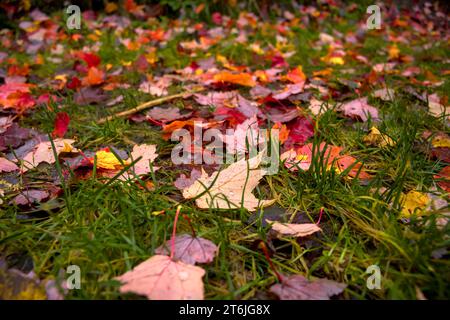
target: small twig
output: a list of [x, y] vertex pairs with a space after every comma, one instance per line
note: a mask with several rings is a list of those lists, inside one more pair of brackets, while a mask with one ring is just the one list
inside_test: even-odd
[[154, 100], [148, 101], [133, 108], [128, 110], [123, 111], [107, 117], [103, 118], [98, 121], [99, 124], [102, 124], [115, 118], [124, 117], [128, 116], [141, 111], [148, 108], [159, 105], [161, 104], [177, 98], [181, 98], [189, 94], [200, 92], [206, 89], [205, 87], [199, 87], [191, 90], [176, 94], [160, 98]]

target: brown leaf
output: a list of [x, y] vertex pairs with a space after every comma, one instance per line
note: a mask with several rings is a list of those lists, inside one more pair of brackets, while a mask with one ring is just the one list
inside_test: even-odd
[[301, 275], [294, 275], [283, 279], [282, 283], [275, 284], [269, 290], [274, 293], [282, 300], [328, 300], [331, 296], [339, 294], [346, 288], [346, 284], [340, 283], [326, 279], [309, 280]]
[[[197, 263], [208, 263], [212, 262], [216, 254], [217, 254], [218, 248], [214, 243], [206, 239], [199, 237], [193, 237], [190, 235], [185, 234], [183, 235], [176, 235], [174, 243], [174, 260], [178, 260], [183, 262], [189, 264], [193, 265]], [[161, 246], [156, 249], [155, 253], [162, 255], [170, 255], [171, 250], [169, 248], [173, 239], [171, 238], [165, 246]]]
[[161, 255], [155, 255], [124, 274], [117, 278], [122, 284], [120, 290], [122, 293], [129, 292], [133, 292], [140, 295], [143, 295], [152, 300], [202, 300], [204, 297], [204, 286], [202, 280], [205, 272], [202, 268], [184, 263], [180, 261], [173, 261], [170, 257]]

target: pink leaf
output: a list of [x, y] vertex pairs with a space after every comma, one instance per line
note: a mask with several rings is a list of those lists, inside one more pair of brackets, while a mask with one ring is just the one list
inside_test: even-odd
[[274, 293], [282, 300], [328, 300], [331, 296], [339, 294], [346, 288], [346, 284], [340, 283], [326, 279], [309, 280], [301, 275], [294, 275], [283, 279], [282, 283], [273, 285], [269, 290]]
[[[188, 264], [194, 265], [196, 263], [208, 263], [212, 262], [218, 250], [217, 246], [212, 242], [206, 239], [199, 237], [193, 237], [189, 235], [185, 234], [183, 235], [176, 235], [174, 243], [174, 260], [178, 260]], [[170, 249], [168, 249], [164, 246], [160, 246], [155, 252], [162, 255], [170, 255]], [[173, 239], [171, 238], [168, 243], [171, 243]]]
[[204, 286], [202, 280], [205, 272], [202, 268], [184, 263], [180, 261], [172, 261], [169, 256], [155, 255], [138, 265], [132, 270], [125, 273], [117, 278], [122, 284], [120, 290], [122, 293], [129, 292], [133, 292], [140, 295], [143, 295], [152, 300], [200, 300], [204, 299]]
[[369, 114], [372, 120], [378, 120], [378, 110], [374, 107], [368, 104], [367, 97], [361, 98], [353, 100], [342, 105], [340, 109], [343, 111], [345, 116], [354, 118], [358, 118], [365, 122], [368, 120]]

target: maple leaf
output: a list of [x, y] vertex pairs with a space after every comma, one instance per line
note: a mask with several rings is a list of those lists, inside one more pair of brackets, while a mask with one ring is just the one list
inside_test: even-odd
[[[212, 262], [216, 254], [217, 254], [218, 248], [214, 243], [206, 239], [199, 237], [194, 237], [187, 234], [177, 235], [174, 241], [174, 254], [173, 259], [176, 261], [181, 261], [185, 263], [193, 265], [196, 263], [208, 263]], [[155, 253], [162, 255], [170, 255], [171, 252], [172, 251], [165, 246], [161, 246], [156, 249]], [[169, 239], [169, 243], [172, 243], [173, 239]]]
[[174, 183], [175, 187], [179, 189], [180, 190], [182, 190], [190, 186], [198, 179], [202, 176], [202, 172], [195, 168], [191, 170], [191, 174], [189, 178], [184, 174], [182, 174], [178, 177]]
[[391, 146], [390, 147], [395, 145], [395, 141], [393, 141], [390, 137], [386, 135], [381, 133], [376, 127], [372, 127], [370, 130], [368, 135], [367, 135], [363, 138], [363, 142], [369, 145], [373, 145], [382, 147], [383, 148], [389, 146]]
[[103, 71], [95, 67], [90, 67], [87, 75], [83, 80], [86, 85], [97, 85], [103, 83], [105, 74], [104, 73]]
[[400, 202], [402, 205], [401, 216], [407, 218], [408, 218], [414, 213], [421, 215], [425, 214], [425, 210], [424, 210], [429, 203], [430, 199], [428, 195], [421, 193], [417, 191], [411, 190], [406, 195], [404, 194], [401, 195]]
[[11, 172], [19, 169], [17, 165], [9, 160], [2, 157], [0, 157], [0, 172]]
[[450, 192], [450, 166], [445, 166], [438, 174], [434, 175], [435, 180], [436, 179], [437, 179], [441, 180], [436, 183], [440, 186], [438, 187], [440, 187], [447, 192]]
[[[140, 144], [142, 145], [135, 145], [132, 150], [130, 159], [128, 159], [128, 163], [135, 159], [143, 157], [135, 163], [130, 169], [134, 172], [134, 174], [138, 176], [147, 174], [151, 172], [150, 165], [156, 158], [158, 155], [156, 152], [156, 145]], [[117, 179], [124, 181], [134, 177], [134, 175], [128, 172], [126, 172]], [[159, 167], [152, 166], [154, 172], [159, 169]]]
[[23, 192], [20, 194], [13, 199], [13, 202], [20, 205], [28, 205], [37, 202], [39, 202], [49, 196], [49, 192], [42, 190], [28, 190]]
[[[42, 142], [33, 148], [33, 150], [26, 154], [22, 161], [22, 171], [25, 172], [33, 168], [37, 167], [40, 163], [45, 162], [51, 164], [55, 162], [55, 158], [50, 140], [46, 142]], [[57, 156], [61, 153], [74, 153], [79, 151], [71, 145], [75, 142], [75, 140], [67, 139], [58, 139], [53, 140]]]
[[271, 228], [280, 235], [289, 236], [300, 237], [304, 237], [314, 233], [322, 230], [317, 224], [311, 223], [291, 224], [293, 223], [283, 223], [266, 219], [267, 223], [271, 224]]
[[304, 83], [306, 79], [306, 75], [303, 72], [302, 66], [298, 66], [298, 67], [292, 70], [286, 75], [286, 79], [294, 83]]
[[70, 122], [70, 118], [68, 114], [65, 112], [58, 112], [55, 119], [54, 129], [52, 133], [52, 137], [57, 138], [63, 138], [63, 137], [67, 131]]
[[336, 282], [331, 280], [325, 279], [308, 280], [303, 275], [294, 275], [283, 279], [281, 283], [277, 283], [270, 288], [270, 291], [274, 293], [282, 300], [328, 300], [331, 296], [339, 294], [346, 288], [346, 284]]
[[251, 75], [247, 73], [243, 73], [235, 74], [225, 71], [223, 71], [214, 75], [214, 79], [213, 77], [215, 83], [222, 82], [237, 84], [239, 85], [252, 87], [256, 85], [256, 83], [253, 79]]
[[353, 100], [342, 105], [340, 108], [344, 113], [344, 115], [349, 117], [358, 118], [365, 122], [368, 120], [369, 115], [374, 120], [378, 120], [378, 110], [374, 107], [368, 104], [366, 96], [365, 98], [361, 98]]
[[141, 295], [143, 295], [152, 300], [202, 300], [204, 297], [204, 287], [202, 279], [205, 273], [204, 269], [179, 261], [173, 261], [169, 256], [161, 255], [154, 255], [131, 270], [116, 278], [122, 283], [120, 290], [122, 293], [131, 292]]
[[260, 206], [264, 207], [272, 204], [277, 200], [260, 200], [255, 197], [252, 192], [266, 172], [262, 169], [257, 169], [260, 164], [262, 157], [262, 152], [255, 157], [248, 160], [242, 159], [232, 164], [224, 170], [214, 172], [210, 177], [203, 171], [201, 177], [189, 187], [183, 190], [182, 194], [185, 199], [196, 198], [196, 203], [199, 208], [209, 208], [226, 209], [243, 207], [250, 211], [253, 211]]

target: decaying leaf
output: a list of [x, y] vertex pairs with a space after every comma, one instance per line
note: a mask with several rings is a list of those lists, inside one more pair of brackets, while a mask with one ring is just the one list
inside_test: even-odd
[[161, 255], [155, 255], [124, 274], [116, 278], [122, 283], [120, 290], [122, 293], [131, 292], [141, 295], [143, 295], [152, 300], [202, 300], [204, 297], [204, 286], [202, 281], [205, 271], [199, 267], [187, 264], [181, 261], [173, 261], [169, 256]]
[[199, 197], [195, 200], [198, 208], [207, 208], [226, 209], [243, 207], [250, 211], [254, 211], [259, 207], [264, 207], [273, 204], [276, 200], [258, 200], [252, 193], [252, 192], [266, 172], [262, 169], [258, 169], [262, 158], [262, 154], [260, 154], [248, 160], [244, 159], [232, 164], [224, 170], [214, 172], [210, 177], [203, 171], [201, 177], [189, 187], [182, 191], [184, 198], [189, 199]]
[[[174, 254], [173, 259], [177, 261], [181, 261], [185, 263], [193, 265], [197, 263], [208, 263], [212, 262], [218, 251], [218, 247], [214, 243], [209, 240], [199, 237], [193, 237], [187, 234], [177, 235], [174, 242]], [[162, 255], [170, 255], [171, 251], [170, 246], [173, 240], [172, 237], [166, 244], [156, 249], [155, 253]]]
[[328, 300], [331, 296], [339, 294], [346, 288], [346, 284], [336, 282], [331, 280], [325, 279], [308, 280], [303, 275], [295, 275], [285, 278], [284, 278], [282, 282], [274, 285], [269, 290], [274, 293], [282, 300]]
[[266, 219], [266, 220], [271, 226], [272, 230], [276, 231], [280, 235], [285, 236], [304, 237], [314, 233], [322, 230], [317, 224], [311, 223], [294, 224], [290, 223], [283, 223]]

